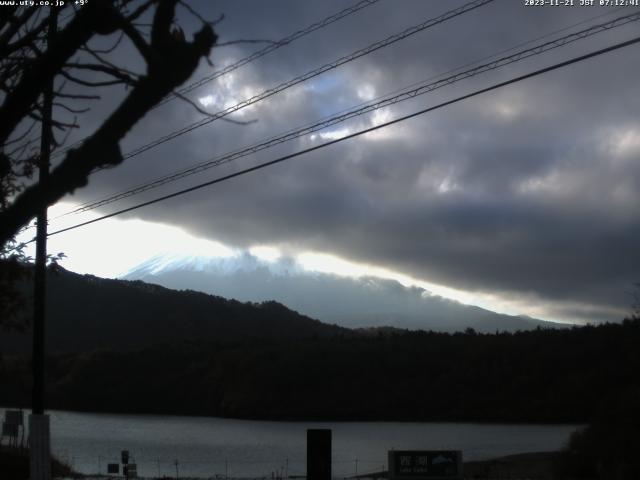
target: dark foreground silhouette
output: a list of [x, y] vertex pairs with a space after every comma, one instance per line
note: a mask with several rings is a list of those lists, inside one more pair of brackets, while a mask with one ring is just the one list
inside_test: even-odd
[[[52, 325], [50, 338], [57, 339], [57, 351], [47, 356], [47, 408], [92, 411], [200, 415], [272, 419], [308, 419], [589, 423], [587, 428], [575, 435], [564, 453], [541, 459], [560, 478], [640, 478], [637, 451], [640, 435], [640, 320], [559, 330], [543, 329], [513, 333], [479, 334], [471, 330], [454, 334], [386, 329], [355, 331], [324, 324], [300, 315], [275, 302], [245, 304], [193, 292], [176, 292], [140, 282], [107, 281], [90, 277], [115, 299], [109, 309], [94, 310], [72, 303], [67, 306], [74, 323]], [[30, 358], [16, 342], [17, 334], [0, 333], [0, 406], [28, 407], [31, 394]], [[145, 308], [131, 310], [128, 295], [143, 295]], [[83, 299], [92, 306], [90, 292], [97, 290], [86, 287]], [[79, 281], [79, 276], [69, 276], [70, 282]]]

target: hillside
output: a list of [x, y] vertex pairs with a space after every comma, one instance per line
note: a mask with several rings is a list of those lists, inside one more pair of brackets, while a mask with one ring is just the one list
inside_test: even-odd
[[[313, 320], [275, 302], [243, 303], [192, 291], [176, 291], [138, 281], [108, 280], [63, 271], [49, 273], [47, 399], [50, 408], [101, 411], [211, 415], [248, 418], [337, 419], [574, 422], [587, 421], [607, 399], [623, 397], [631, 390], [640, 388], [639, 321], [566, 329], [538, 329], [513, 333], [479, 334], [472, 330], [454, 334], [386, 328], [351, 330]], [[0, 339], [0, 404], [27, 406], [30, 396], [29, 335], [1, 334]]]
[[[232, 300], [188, 289], [176, 290], [138, 280], [117, 280], [100, 278], [90, 275], [81, 275], [59, 268], [48, 273], [47, 318], [47, 351], [53, 353], [90, 351], [99, 348], [126, 350], [190, 340], [213, 342], [255, 338], [265, 340], [297, 340], [313, 337], [333, 337], [337, 335], [368, 335], [372, 326], [374, 331], [402, 331], [405, 324], [437, 331], [461, 331], [469, 327], [480, 332], [528, 330], [541, 326], [552, 328], [565, 326], [523, 318], [503, 315], [436, 297], [426, 297], [420, 291], [403, 287], [395, 282], [370, 279], [364, 282], [348, 279], [336, 279], [329, 276], [309, 276], [274, 279], [271, 274], [253, 270], [242, 274], [229, 272], [231, 285], [245, 284], [248, 292], [255, 290], [258, 281], [263, 281], [266, 290], [275, 294], [290, 289], [306, 302], [353, 313], [355, 304], [360, 302], [362, 312], [359, 321], [350, 328], [315, 320], [273, 300], [256, 302]], [[0, 337], [0, 352], [12, 354], [30, 352], [31, 340], [28, 335], [1, 332]], [[390, 311], [398, 311], [404, 304], [410, 320], [404, 321]], [[221, 285], [220, 281], [211, 281], [212, 276], [200, 272], [211, 285]], [[184, 273], [191, 279], [197, 272]], [[328, 294], [335, 294], [333, 303]], [[30, 290], [30, 283], [24, 289]]]
[[[325, 337], [348, 333], [346, 329], [326, 324], [297, 313], [276, 302], [244, 303], [193, 291], [177, 291], [144, 282], [103, 279], [88, 275], [79, 275], [59, 268], [55, 273], [49, 271], [47, 305], [47, 350], [52, 353], [88, 351], [100, 348], [123, 350], [159, 344], [190, 340], [207, 341], [230, 341], [249, 338], [294, 340], [310, 337]], [[0, 352], [9, 353], [29, 352], [31, 343], [28, 335], [1, 332], [0, 337]]]

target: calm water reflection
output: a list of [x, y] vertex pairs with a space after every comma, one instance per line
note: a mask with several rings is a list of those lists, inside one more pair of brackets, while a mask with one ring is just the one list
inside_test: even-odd
[[442, 423], [356, 422], [288, 422], [254, 421], [199, 417], [122, 415], [50, 411], [52, 426], [52, 448], [55, 454], [83, 473], [106, 472], [106, 463], [118, 462], [121, 449], [128, 449], [138, 465], [138, 476], [176, 476], [176, 460], [180, 477], [211, 477], [228, 475], [234, 477], [271, 477], [272, 472], [299, 476], [306, 470], [306, 428], [331, 428], [333, 432], [333, 472], [338, 477], [384, 469], [388, 449], [462, 449], [465, 460], [487, 458], [522, 452], [555, 450], [561, 448], [577, 427], [573, 425], [521, 425]]

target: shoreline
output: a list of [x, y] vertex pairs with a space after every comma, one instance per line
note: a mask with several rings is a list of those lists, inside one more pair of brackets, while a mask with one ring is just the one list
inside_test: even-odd
[[[483, 460], [467, 461], [463, 463], [463, 479], [486, 479], [535, 478], [539, 480], [553, 480], [554, 466], [561, 451], [544, 451], [515, 454]], [[27, 468], [27, 458], [23, 452], [12, 451], [5, 447], [4, 452], [0, 452], [0, 454], [10, 471], [4, 473], [13, 473], [18, 479], [20, 476], [19, 471]], [[92, 474], [84, 474], [75, 472], [67, 465], [55, 459], [54, 471], [59, 474], [54, 477], [60, 480], [82, 479], [87, 480], [113, 478], [108, 475]], [[380, 471], [366, 474], [344, 477], [334, 477], [334, 479], [355, 480], [374, 479], [379, 480], [388, 478], [388, 471]], [[286, 477], [229, 477], [225, 480], [274, 480], [307, 479], [304, 475], [293, 475]], [[217, 475], [213, 477], [180, 477], [184, 480], [212, 478], [221, 478]], [[164, 479], [168, 477], [143, 477], [149, 480], [158, 480]], [[10, 464], [15, 464], [11, 469]]]
[[561, 452], [559, 451], [544, 451], [542, 452], [533, 452], [516, 454], [485, 460], [464, 462], [463, 472], [465, 478], [483, 479], [498, 478], [502, 479], [517, 478], [535, 478], [538, 480], [550, 480], [554, 478], [553, 473], [555, 463]]
[[[504, 456], [483, 460], [468, 461], [463, 463], [463, 479], [500, 479], [505, 480], [509, 479], [532, 478], [539, 480], [554, 480], [554, 465], [561, 451], [543, 451], [541, 452], [531, 452]], [[217, 475], [209, 477], [179, 477], [183, 480], [204, 480], [210, 478], [221, 480], [307, 480], [305, 475], [291, 475], [287, 477], [271, 477], [267, 476], [255, 477], [226, 477]], [[388, 478], [388, 471], [381, 471], [367, 474], [343, 477], [332, 477], [332, 480], [362, 480], [371, 479], [380, 480]], [[77, 479], [90, 480], [103, 480], [115, 477], [107, 475], [81, 474], [76, 474], [66, 477], [55, 477], [59, 480], [73, 480]], [[173, 477], [139, 477], [148, 480], [166, 480]]]
[[[481, 460], [463, 461], [463, 479], [499, 479], [522, 478], [534, 478], [538, 480], [550, 480], [554, 478], [553, 473], [554, 464], [561, 453], [560, 451], [543, 451], [539, 452], [530, 452], [510, 455]], [[388, 471], [381, 471], [367, 474], [346, 477], [346, 480], [388, 479]]]
[[[588, 424], [588, 420], [582, 421], [562, 421], [552, 422], [527, 420], [473, 419], [442, 419], [423, 419], [415, 420], [402, 417], [396, 418], [369, 417], [357, 418], [351, 418], [324, 416], [295, 417], [247, 416], [236, 416], [210, 415], [195, 413], [186, 413], [174, 412], [164, 413], [156, 412], [152, 413], [138, 412], [134, 410], [118, 411], [94, 409], [69, 409], [52, 407], [45, 410], [45, 414], [63, 413], [129, 417], [140, 417], [153, 419], [160, 418], [168, 418], [215, 419], [222, 420], [279, 423], [296, 423], [296, 424], [325, 422], [330, 423], [388, 423], [411, 424], [456, 424], [475, 425], [544, 426], [563, 426], [581, 428]], [[27, 416], [31, 411], [31, 407], [27, 406], [0, 404], [0, 412], [13, 409], [22, 410]]]

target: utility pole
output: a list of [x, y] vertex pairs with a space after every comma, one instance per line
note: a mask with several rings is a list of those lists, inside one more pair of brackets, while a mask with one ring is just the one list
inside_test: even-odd
[[[44, 414], [44, 356], [46, 287], [47, 233], [47, 208], [43, 207], [37, 216], [36, 253], [34, 280], [33, 342], [32, 363], [33, 374], [32, 413], [29, 418], [30, 436], [30, 480], [50, 480], [51, 476], [50, 441], [50, 428], [49, 417]], [[42, 186], [47, 183], [49, 175], [50, 150], [52, 143], [53, 76], [44, 89], [42, 105], [42, 124], [39, 169], [39, 182]], [[47, 39], [47, 48], [52, 49], [57, 28], [57, 9], [51, 5], [49, 15]]]

